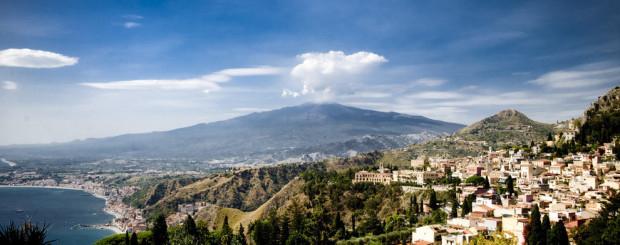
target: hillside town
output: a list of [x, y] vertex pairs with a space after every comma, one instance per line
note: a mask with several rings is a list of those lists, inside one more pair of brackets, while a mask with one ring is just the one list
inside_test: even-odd
[[[479, 232], [489, 237], [496, 233], [511, 239], [516, 239], [518, 244], [525, 244], [527, 227], [533, 207], [536, 205], [540, 210], [541, 215], [547, 215], [552, 223], [562, 222], [567, 232], [586, 223], [597, 216], [603, 207], [603, 199], [616, 192], [620, 187], [620, 162], [615, 158], [617, 143], [604, 143], [594, 154], [584, 153], [569, 154], [565, 157], [552, 157], [552, 154], [540, 151], [542, 144], [552, 146], [558, 142], [567, 143], [574, 140], [575, 130], [569, 129], [548, 141], [530, 147], [531, 152], [526, 152], [522, 149], [511, 148], [496, 150], [490, 147], [487, 153], [480, 156], [449, 159], [428, 157], [421, 157], [411, 160], [410, 167], [392, 171], [381, 164], [376, 172], [362, 171], [356, 173], [354, 182], [368, 182], [387, 185], [398, 183], [406, 193], [431, 188], [438, 192], [453, 188], [436, 182], [440, 178], [458, 179], [459, 185], [454, 186], [458, 203], [467, 203], [467, 199], [471, 200], [471, 208], [467, 211], [461, 209], [458, 216], [449, 218], [446, 223], [417, 227], [411, 234], [412, 244], [468, 244]], [[477, 178], [486, 181], [488, 186], [477, 186], [469, 181]], [[447, 203], [440, 208], [447, 213], [451, 212], [451, 204]], [[430, 203], [425, 199], [423, 210], [429, 210]]]

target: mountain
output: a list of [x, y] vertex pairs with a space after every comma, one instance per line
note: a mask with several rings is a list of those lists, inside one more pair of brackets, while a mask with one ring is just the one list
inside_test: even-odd
[[227, 163], [273, 163], [316, 160], [324, 158], [355, 155], [360, 152], [400, 147], [447, 135], [463, 127], [463, 125], [434, 120], [420, 116], [415, 116], [391, 112], [382, 112], [367, 110], [335, 104], [308, 104], [252, 114], [223, 121], [196, 125], [169, 131], [126, 135], [97, 139], [90, 139], [59, 144], [15, 146], [0, 147], [0, 156], [9, 159], [55, 158], [86, 158], [93, 159], [116, 158], [188, 158]]

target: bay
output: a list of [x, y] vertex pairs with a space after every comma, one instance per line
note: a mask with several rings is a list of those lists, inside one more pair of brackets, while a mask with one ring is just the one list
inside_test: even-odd
[[113, 216], [103, 211], [105, 204], [105, 200], [96, 197], [86, 192], [78, 190], [48, 188], [26, 187], [2, 187], [0, 190], [0, 225], [5, 226], [12, 220], [18, 223], [31, 219], [33, 222], [42, 224], [43, 222], [51, 224], [51, 228], [48, 233], [47, 240], [57, 240], [52, 244], [67, 245], [75, 245], [92, 244], [101, 239], [115, 233], [112, 230], [81, 227], [77, 227], [78, 224], [87, 225], [99, 225], [106, 224], [113, 220]]

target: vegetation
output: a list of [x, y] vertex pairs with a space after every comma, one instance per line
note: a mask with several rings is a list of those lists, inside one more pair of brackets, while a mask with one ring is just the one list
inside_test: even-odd
[[[620, 240], [620, 194], [617, 193], [610, 197], [608, 201], [604, 202], [602, 211], [599, 212], [599, 217], [595, 218], [585, 225], [579, 227], [572, 231], [574, 235], [574, 239], [577, 244], [617, 244]], [[556, 232], [560, 233], [561, 229]]]
[[46, 245], [51, 244], [55, 240], [46, 241], [46, 236], [50, 226], [49, 224], [43, 224], [41, 225], [32, 223], [31, 220], [29, 220], [20, 225], [16, 225], [12, 220], [7, 226], [0, 225], [0, 244], [13, 245], [11, 244], [20, 245]]

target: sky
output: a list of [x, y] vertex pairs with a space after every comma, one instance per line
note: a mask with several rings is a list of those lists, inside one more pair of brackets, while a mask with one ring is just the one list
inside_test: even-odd
[[348, 1], [129, 1], [123, 0], [93, 1], [0, 0], [0, 145], [61, 142], [126, 134], [168, 130], [227, 119], [252, 113], [308, 103], [337, 103], [366, 109], [414, 114], [445, 121], [469, 124], [506, 109], [517, 109], [535, 120], [550, 123], [578, 117], [595, 99], [620, 83], [620, 1], [462, 1], [458, 0]]

